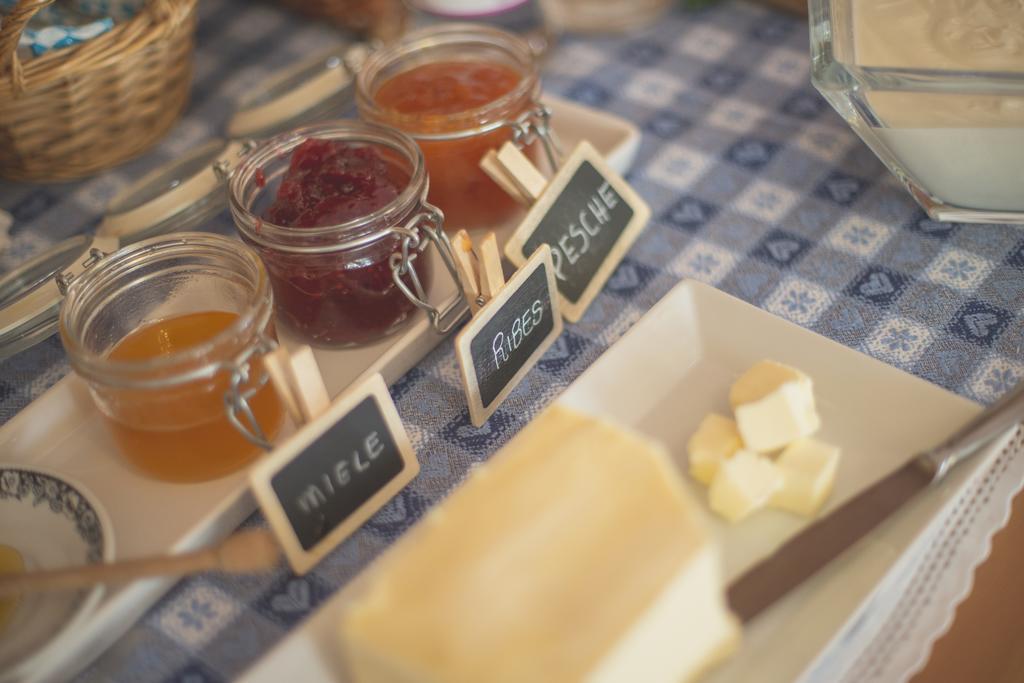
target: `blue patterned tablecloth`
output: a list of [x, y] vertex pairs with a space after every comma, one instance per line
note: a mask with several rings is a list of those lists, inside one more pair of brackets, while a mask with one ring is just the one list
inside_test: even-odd
[[[726, 2], [699, 13], [677, 13], [645, 31], [625, 37], [564, 39], [546, 66], [545, 89], [628, 118], [643, 129], [643, 141], [630, 180], [653, 207], [654, 218], [581, 322], [572, 325], [483, 429], [470, 426], [450, 341], [443, 344], [391, 388], [423, 466], [420, 477], [305, 578], [282, 571], [250, 579], [208, 574], [183, 581], [79, 677], [81, 681], [170, 681], [194, 683], [228, 680], [240, 673], [364, 566], [464, 476], [473, 463], [486, 459], [575, 378], [682, 277], [696, 278], [799, 324], [975, 400], [990, 403], [1024, 374], [1024, 232], [1017, 226], [941, 224], [931, 221], [811, 87], [805, 22], [740, 2]], [[271, 71], [337, 39], [329, 29], [287, 15], [270, 5], [233, 1], [201, 3], [195, 90], [188, 114], [156, 152], [88, 182], [54, 186], [0, 185], [0, 206], [15, 216], [11, 247], [0, 255], [0, 269], [6, 270], [59, 239], [95, 228], [110, 196], [144, 171], [222, 132], [233, 100]], [[57, 338], [0, 363], [0, 421], [7, 420], [69, 371]], [[232, 232], [227, 214], [214, 219], [210, 229]]]

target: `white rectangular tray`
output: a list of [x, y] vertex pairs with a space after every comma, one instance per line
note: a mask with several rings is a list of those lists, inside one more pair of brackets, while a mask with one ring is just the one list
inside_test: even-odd
[[[841, 446], [843, 452], [836, 489], [827, 506], [833, 508], [900, 465], [911, 454], [937, 442], [980, 410], [975, 404], [702, 284], [685, 281], [670, 292], [557, 399], [577, 408], [618, 421], [666, 442], [681, 471], [686, 472], [685, 442], [708, 411], [728, 412], [727, 392], [732, 380], [757, 360], [768, 357], [801, 368], [813, 377], [823, 424], [821, 438]], [[858, 615], [876, 588], [896, 571], [914, 543], [999, 452], [1003, 439], [954, 471], [946, 482], [923, 494], [832, 565], [746, 627], [743, 645], [735, 657], [707, 678], [715, 683], [796, 681]], [[306, 683], [339, 683], [347, 680], [336, 633], [341, 611], [360, 587], [365, 571], [241, 678], [246, 683], [270, 683], [298, 675]], [[799, 530], [806, 522], [784, 512], [764, 511], [736, 526], [708, 517], [721, 547], [726, 577], [732, 580]], [[685, 477], [695, 496], [705, 501], [705, 490]]]
[[[165, 484], [137, 474], [119, 457], [83, 382], [69, 374], [0, 429], [0, 461], [44, 466], [81, 483], [97, 497], [112, 519], [116, 559], [196, 549], [228, 534], [255, 509], [244, 472], [206, 484]], [[78, 634], [25, 683], [41, 683], [64, 680], [83, 668], [117, 639], [174, 583], [166, 580], [148, 580], [111, 591]], [[330, 393], [335, 396], [364, 375], [380, 372], [389, 383], [399, 378], [441, 341], [421, 313], [418, 318], [396, 335], [370, 346], [352, 350], [315, 352]], [[639, 132], [629, 121], [556, 98], [548, 98], [556, 134], [567, 150], [583, 138], [589, 139], [619, 172], [625, 172], [633, 161], [639, 144]], [[455, 289], [433, 251], [436, 277], [428, 297], [435, 303], [455, 298]], [[499, 232], [501, 242], [513, 226], [505, 226]]]

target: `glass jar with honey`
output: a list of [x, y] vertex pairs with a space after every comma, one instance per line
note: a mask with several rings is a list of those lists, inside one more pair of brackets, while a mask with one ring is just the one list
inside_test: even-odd
[[526, 40], [501, 30], [470, 24], [443, 24], [410, 33], [404, 40], [370, 54], [357, 75], [356, 98], [360, 115], [367, 120], [396, 128], [412, 136], [422, 148], [431, 182], [429, 200], [444, 212], [449, 229], [497, 228], [520, 212], [513, 199], [488, 177], [478, 164], [486, 153], [514, 140], [528, 148], [539, 136], [554, 165], [554, 150], [548, 127], [549, 111], [539, 104], [540, 83], [535, 55]]
[[[409, 137], [396, 130], [358, 121], [336, 121], [297, 129], [259, 144], [232, 173], [229, 186], [231, 212], [243, 240], [257, 250], [267, 269], [275, 295], [278, 322], [304, 342], [321, 347], [339, 348], [369, 344], [407, 325], [418, 307], [424, 310], [436, 328], [446, 332], [465, 308], [452, 306], [445, 313], [428, 303], [436, 255], [458, 283], [450, 246], [443, 230], [444, 214], [427, 202], [428, 178], [421, 151]], [[426, 250], [436, 246], [435, 255]]]
[[262, 367], [261, 356], [277, 346], [271, 319], [273, 300], [267, 274], [259, 258], [245, 246], [222, 236], [189, 232], [143, 240], [105, 257], [70, 282], [60, 313], [60, 334], [74, 371], [88, 383], [92, 395], [124, 457], [145, 473], [163, 480], [185, 482], [210, 480], [240, 469], [256, 458], [275, 436], [284, 422], [284, 410]]

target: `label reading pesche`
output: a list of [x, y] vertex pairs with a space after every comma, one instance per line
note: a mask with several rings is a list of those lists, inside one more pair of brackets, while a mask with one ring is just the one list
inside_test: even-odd
[[472, 422], [477, 426], [482, 425], [561, 333], [563, 325], [555, 293], [554, 274], [550, 247], [542, 245], [522, 268], [518, 270], [496, 296], [482, 308], [456, 339], [456, 354], [461, 370]]
[[383, 380], [376, 374], [360, 387], [338, 400], [321, 416], [303, 427], [253, 470], [252, 481], [257, 498], [296, 572], [304, 573], [389, 500], [417, 474], [418, 464]]
[[543, 243], [551, 247], [553, 264], [564, 315], [571, 322], [578, 321], [650, 218], [650, 208], [625, 181], [609, 167], [589, 143], [582, 141], [559, 170], [506, 244], [505, 255], [518, 266]]

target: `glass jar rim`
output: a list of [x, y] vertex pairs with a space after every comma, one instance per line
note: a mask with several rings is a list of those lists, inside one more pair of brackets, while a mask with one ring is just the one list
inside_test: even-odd
[[[318, 253], [352, 249], [372, 244], [387, 236], [395, 225], [426, 200], [429, 182], [422, 152], [414, 140], [401, 131], [376, 124], [355, 120], [336, 120], [298, 128], [265, 141], [244, 158], [232, 175], [229, 184], [229, 204], [237, 227], [246, 239], [264, 247], [296, 253]], [[308, 139], [326, 139], [367, 143], [387, 147], [401, 154], [409, 161], [412, 171], [406, 187], [388, 204], [364, 216], [341, 223], [326, 226], [295, 228], [276, 224], [256, 215], [250, 210], [245, 191], [256, 181], [256, 176], [266, 163], [288, 154]], [[308, 241], [333, 239], [329, 243], [304, 244]]]
[[[152, 374], [181, 368], [181, 372], [162, 376], [159, 381], [162, 385], [170, 386], [210, 377], [226, 362], [233, 358], [211, 359], [218, 350], [236, 349], [239, 340], [247, 336], [258, 338], [270, 323], [272, 312], [272, 295], [267, 274], [262, 262], [252, 250], [236, 240], [210, 233], [183, 232], [172, 235], [158, 236], [134, 243], [111, 254], [71, 282], [61, 307], [59, 325], [61, 338], [75, 372], [87, 380], [109, 385], [144, 387], [152, 383]], [[87, 351], [81, 338], [83, 309], [89, 311], [91, 292], [95, 297], [100, 290], [115, 282], [131, 279], [142, 265], [176, 255], [203, 255], [232, 259], [235, 273], [243, 273], [252, 285], [250, 304], [229, 326], [206, 341], [169, 354], [142, 360], [115, 360]], [[197, 362], [204, 362], [200, 367], [194, 367]]]
[[[469, 131], [487, 128], [489, 114], [508, 111], [527, 97], [536, 99], [539, 88], [539, 79], [535, 53], [527, 41], [514, 34], [489, 26], [471, 23], [457, 22], [436, 25], [408, 32], [400, 41], [370, 53], [356, 77], [356, 102], [361, 113], [367, 113], [389, 125], [400, 128], [414, 138], [421, 137], [417, 132], [410, 132], [422, 118], [423, 114], [398, 112], [378, 106], [374, 87], [376, 79], [387, 67], [412, 56], [421, 50], [450, 46], [480, 44], [499, 49], [512, 57], [523, 70], [523, 76], [512, 90], [486, 104], [445, 116], [449, 121], [466, 124], [461, 127], [452, 124], [451, 131]], [[423, 138], [440, 138], [444, 135], [422, 133]]]

